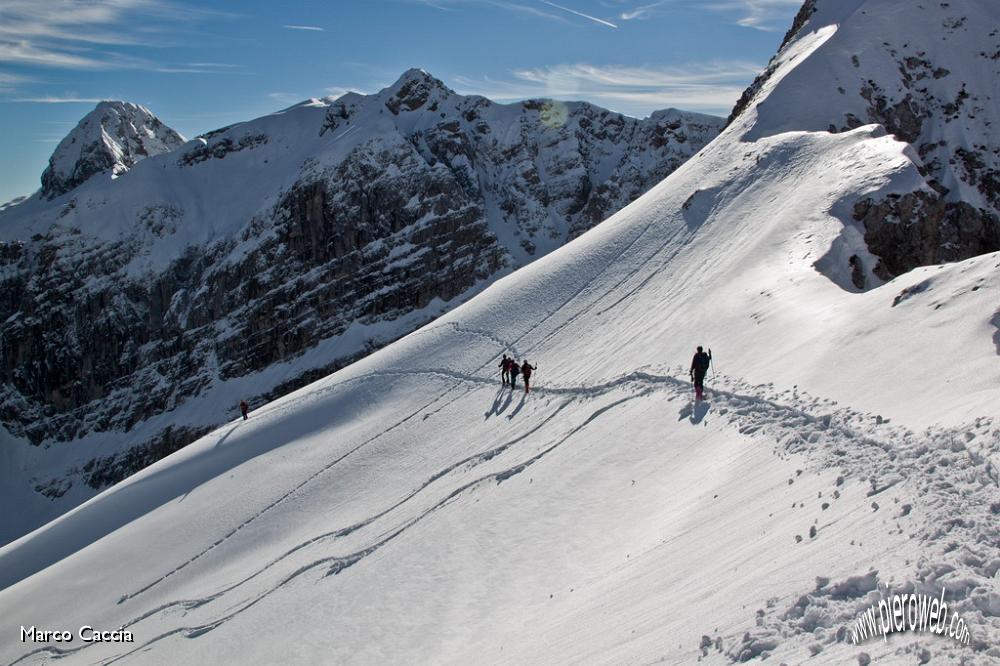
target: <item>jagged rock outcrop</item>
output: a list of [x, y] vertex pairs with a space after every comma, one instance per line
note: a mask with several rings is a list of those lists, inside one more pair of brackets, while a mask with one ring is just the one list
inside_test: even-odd
[[1000, 249], [1000, 220], [994, 215], [963, 202], [949, 202], [939, 195], [925, 192], [912, 192], [904, 195], [892, 194], [877, 201], [867, 197], [854, 206], [853, 217], [864, 224], [866, 245], [881, 259], [873, 271], [885, 281], [906, 272], [917, 266], [937, 264], [961, 260]]
[[98, 104], [58, 145], [41, 177], [43, 197], [50, 199], [69, 192], [96, 174], [108, 171], [114, 176], [120, 175], [148, 156], [160, 154], [179, 148], [185, 141], [181, 135], [165, 125], [147, 109], [139, 105], [118, 101], [106, 101]]
[[[103, 488], [180, 447], [227, 418], [242, 396], [256, 406], [344, 366], [420, 326], [509, 272], [588, 230], [660, 181], [719, 133], [722, 119], [667, 109], [641, 121], [586, 104], [537, 100], [508, 105], [456, 94], [424, 71], [412, 69], [382, 93], [310, 101], [264, 118], [210, 132], [167, 153], [126, 140], [83, 153], [71, 169], [47, 169], [49, 188], [0, 212], [0, 418], [11, 433], [40, 446], [72, 447], [79, 452], [73, 465], [33, 470], [32, 488], [47, 497], [73, 497], [74, 483]], [[96, 167], [131, 170], [126, 179], [84, 179]], [[89, 127], [118, 107], [101, 105], [80, 125]], [[67, 164], [70, 155], [61, 144], [52, 164]], [[49, 197], [60, 191], [69, 195], [49, 204]], [[141, 146], [151, 156], [136, 164]]]

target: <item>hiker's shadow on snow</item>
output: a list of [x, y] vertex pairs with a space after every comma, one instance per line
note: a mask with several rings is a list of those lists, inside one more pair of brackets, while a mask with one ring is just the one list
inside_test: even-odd
[[519, 412], [523, 407], [525, 403], [527, 393], [522, 393], [521, 398], [517, 406], [507, 417], [509, 419], [513, 419]]
[[484, 415], [484, 420], [488, 420], [493, 415], [499, 416], [508, 408], [512, 401], [512, 391], [505, 387], [499, 390], [496, 395], [492, 407]]
[[693, 404], [690, 403], [684, 406], [679, 412], [678, 422], [687, 419], [692, 425], [696, 425], [702, 422], [709, 411], [710, 405], [704, 401], [698, 401]]
[[[219, 448], [233, 433], [239, 426], [242, 421], [235, 424], [217, 440], [213, 448]], [[183, 502], [189, 495], [193, 488], [189, 488], [177, 502]]]
[[239, 422], [230, 429], [218, 439], [214, 446], [216, 448], [220, 447], [239, 426]]

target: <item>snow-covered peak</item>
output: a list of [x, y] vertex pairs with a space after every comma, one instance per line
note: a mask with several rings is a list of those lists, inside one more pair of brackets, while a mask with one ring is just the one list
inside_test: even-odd
[[410, 68], [403, 72], [396, 82], [389, 87], [389, 90], [397, 91], [406, 86], [411, 85], [423, 85], [450, 90], [442, 81], [438, 79], [422, 68]]
[[50, 199], [70, 191], [94, 175], [109, 170], [114, 177], [120, 175], [146, 157], [171, 151], [183, 145], [185, 138], [166, 125], [143, 106], [123, 101], [102, 101], [78, 123], [76, 127], [59, 143], [42, 175], [42, 196]]
[[385, 105], [395, 114], [405, 111], [414, 111], [421, 108], [430, 103], [451, 97], [457, 94], [441, 81], [424, 70], [416, 68], [412, 68], [405, 71], [395, 83], [378, 94], [386, 98]]

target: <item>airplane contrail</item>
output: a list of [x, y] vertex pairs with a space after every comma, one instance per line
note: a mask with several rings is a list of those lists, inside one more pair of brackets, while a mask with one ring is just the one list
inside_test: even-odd
[[550, 6], [576, 15], [612, 28], [618, 28], [618, 26], [610, 22], [575, 10], [555, 3], [548, 0], [539, 0], [543, 3]]

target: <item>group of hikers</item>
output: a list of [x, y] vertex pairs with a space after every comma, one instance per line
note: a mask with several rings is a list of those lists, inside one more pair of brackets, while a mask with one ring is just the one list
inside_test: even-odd
[[505, 353], [499, 365], [501, 372], [502, 386], [509, 386], [512, 390], [516, 385], [517, 377], [519, 374], [523, 376], [525, 389], [525, 393], [528, 393], [530, 389], [530, 380], [532, 372], [537, 368], [529, 364], [526, 359], [520, 366], [515, 358], [509, 358]]
[[[526, 359], [520, 364], [514, 359], [504, 354], [498, 366], [501, 370], [502, 386], [509, 386], [512, 390], [516, 386], [518, 374], [523, 377], [525, 394], [530, 391], [530, 382], [531, 376], [536, 367], [531, 365]], [[704, 381], [712, 360], [711, 349], [706, 352], [699, 345], [692, 361], [689, 373], [694, 384], [696, 401], [704, 401]], [[249, 406], [246, 400], [241, 400], [239, 405], [243, 420], [248, 419]]]
[[[504, 354], [498, 366], [501, 371], [502, 386], [509, 386], [512, 390], [516, 385], [518, 374], [522, 375], [524, 379], [525, 393], [530, 391], [530, 378], [532, 373], [536, 368], [525, 361], [519, 365], [515, 358], [511, 358]], [[704, 401], [704, 380], [711, 366], [712, 357], [710, 348], [706, 353], [702, 346], [698, 346], [690, 367], [689, 374], [694, 384], [696, 401]]]

